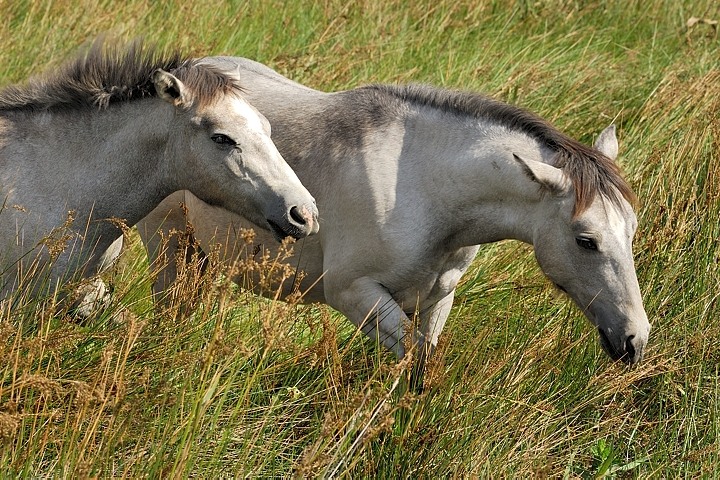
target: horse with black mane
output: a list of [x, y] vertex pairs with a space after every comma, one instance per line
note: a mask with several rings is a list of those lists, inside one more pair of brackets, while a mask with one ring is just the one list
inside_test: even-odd
[[58, 69], [30, 80], [26, 85], [5, 87], [0, 93], [0, 299], [22, 285], [36, 294], [39, 287], [52, 288], [75, 273], [92, 276], [106, 264], [103, 253], [121, 234], [116, 218], [132, 226], [173, 192], [186, 189], [204, 201], [246, 218], [258, 227], [268, 229], [275, 238], [307, 236], [318, 231], [317, 212], [313, 199], [272, 143], [268, 121], [243, 98], [239, 79], [208, 63], [174, 54], [164, 54], [139, 42], [122, 47], [98, 40], [84, 53]]

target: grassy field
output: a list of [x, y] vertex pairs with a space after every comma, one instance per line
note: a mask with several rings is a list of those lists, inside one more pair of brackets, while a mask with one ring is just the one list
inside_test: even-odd
[[[196, 55], [227, 54], [251, 57], [298, 81], [322, 90], [338, 90], [372, 82], [418, 82], [481, 91], [535, 111], [587, 144], [610, 122], [617, 123], [621, 146], [620, 161], [640, 199], [635, 247], [638, 275], [653, 330], [645, 362], [632, 369], [611, 362], [601, 350], [593, 331], [581, 314], [543, 278], [527, 246], [512, 242], [486, 246], [463, 280], [429, 377], [430, 390], [418, 396], [403, 391], [407, 367], [358, 335], [345, 318], [323, 306], [305, 307], [258, 299], [226, 284], [184, 276], [176, 304], [155, 312], [149, 298], [150, 277], [140, 245], [135, 244], [115, 270], [114, 305], [81, 326], [48, 301], [0, 311], [0, 476], [126, 477], [422, 477], [620, 477], [663, 478], [720, 476], [720, 135], [720, 41], [716, 25], [690, 18], [720, 20], [717, 0], [529, 1], [440, 0], [411, 2], [295, 1], [205, 2], [0, 1], [0, 85], [18, 82], [60, 62], [102, 32], [125, 39], [139, 36]], [[179, 307], [199, 283], [203, 302], [190, 314]]]

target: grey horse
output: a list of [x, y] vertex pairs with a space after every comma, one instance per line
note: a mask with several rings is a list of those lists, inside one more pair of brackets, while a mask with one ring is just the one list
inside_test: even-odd
[[92, 275], [105, 265], [103, 253], [121, 234], [116, 218], [132, 225], [147, 215], [168, 195], [184, 188], [206, 202], [243, 216], [275, 237], [304, 237], [318, 231], [317, 210], [313, 198], [277, 150], [269, 136], [269, 124], [242, 96], [238, 79], [211, 65], [172, 54], [164, 56], [139, 42], [124, 46], [97, 41], [90, 49], [58, 69], [30, 80], [26, 85], [5, 87], [0, 93], [0, 292], [4, 298], [22, 286], [35, 294], [39, 285], [52, 288], [75, 273]]
[[[614, 125], [601, 132], [593, 149], [570, 138], [534, 114], [477, 94], [442, 90], [426, 86], [373, 85], [336, 93], [322, 93], [299, 84], [250, 59], [217, 56], [206, 61], [242, 79], [248, 97], [272, 124], [274, 142], [319, 203], [321, 233], [296, 245], [292, 264], [307, 273], [299, 285], [288, 285], [286, 289], [300, 288], [307, 302], [325, 302], [341, 312], [366, 333], [403, 358], [407, 345], [419, 345], [421, 362], [436, 344], [450, 311], [457, 283], [475, 257], [480, 244], [515, 238], [533, 245], [538, 264], [551, 281], [570, 296], [597, 329], [602, 346], [611, 357], [633, 364], [642, 359], [650, 330], [634, 268], [632, 241], [638, 223], [632, 207], [634, 196], [614, 161], [618, 148]], [[220, 243], [226, 259], [233, 260], [244, 244], [235, 236], [239, 228], [254, 227], [251, 220], [209, 205], [186, 191], [173, 194], [138, 225], [152, 258], [160, 245], [156, 231], [182, 227], [189, 220], [202, 247]], [[272, 236], [260, 232], [256, 242], [269, 250], [278, 247]], [[160, 274], [154, 289], [160, 293], [172, 279], [172, 274]], [[407, 331], [414, 318], [418, 327]]]

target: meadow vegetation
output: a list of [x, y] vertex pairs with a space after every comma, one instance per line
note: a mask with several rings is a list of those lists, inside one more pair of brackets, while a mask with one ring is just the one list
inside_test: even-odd
[[[455, 305], [427, 377], [428, 389], [419, 396], [405, 391], [408, 366], [362, 337], [344, 317], [325, 306], [306, 306], [258, 298], [224, 280], [223, 267], [210, 266], [210, 276], [200, 277], [193, 265], [184, 270], [168, 305], [155, 308], [149, 296], [152, 274], [134, 232], [127, 232], [131, 246], [108, 277], [114, 288], [112, 303], [80, 323], [53, 297], [34, 299], [19, 293], [12, 302], [0, 303], [0, 476], [129, 477], [305, 476], [310, 477], [634, 477], [651, 478], [716, 476], [720, 458], [720, 73], [719, 4], [714, 0], [562, 0], [304, 1], [193, 2], [0, 0], [0, 87], [58, 64], [101, 33], [127, 39], [138, 36], [195, 55], [229, 54], [253, 58], [302, 83], [330, 92], [373, 82], [419, 82], [483, 92], [533, 110], [587, 144], [610, 122], [618, 125], [621, 164], [640, 199], [635, 252], [639, 280], [653, 330], [645, 360], [633, 369], [608, 360], [583, 314], [544, 279], [527, 245], [507, 241], [484, 247], [459, 286]], [[280, 258], [263, 258], [234, 268], [257, 268], [279, 277], [290, 275]]]

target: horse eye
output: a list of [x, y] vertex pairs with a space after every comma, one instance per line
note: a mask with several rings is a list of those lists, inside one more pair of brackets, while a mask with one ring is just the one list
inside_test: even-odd
[[211, 140], [215, 143], [219, 145], [231, 146], [235, 146], [236, 142], [226, 135], [222, 134], [215, 134], [211, 136]]
[[585, 237], [576, 237], [576, 241], [577, 245], [585, 249], [590, 250], [596, 250], [598, 249], [597, 245], [593, 239]]

